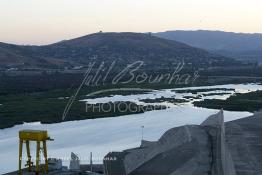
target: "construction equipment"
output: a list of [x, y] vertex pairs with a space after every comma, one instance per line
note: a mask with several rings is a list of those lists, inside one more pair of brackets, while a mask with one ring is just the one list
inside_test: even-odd
[[[36, 159], [35, 174], [38, 175], [39, 173], [40, 152], [40, 150], [43, 150], [43, 152], [45, 163], [45, 172], [48, 173], [48, 167], [47, 150], [46, 141], [51, 140], [49, 136], [48, 135], [47, 131], [43, 130], [23, 130], [19, 131], [19, 175], [22, 175], [22, 159], [23, 143], [27, 144], [26, 145], [27, 157], [28, 158], [26, 166], [28, 166], [28, 170], [31, 171], [32, 171], [33, 162], [31, 161], [30, 146], [30, 141], [35, 141], [36, 143]], [[42, 143], [42, 148], [41, 145], [41, 141]]]

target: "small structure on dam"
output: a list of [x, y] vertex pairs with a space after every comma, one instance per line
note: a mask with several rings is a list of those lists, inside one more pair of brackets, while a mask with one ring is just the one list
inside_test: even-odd
[[[8, 173], [5, 175], [38, 175], [42, 174], [51, 175], [58, 175], [56, 174], [63, 175], [99, 175], [101, 171], [103, 172], [103, 165], [94, 165], [94, 171], [92, 171], [92, 166], [85, 165], [81, 165], [79, 159], [77, 155], [71, 152], [71, 156], [70, 167], [64, 166], [62, 164], [62, 160], [54, 158], [47, 158], [47, 148], [46, 141], [53, 140], [48, 135], [47, 131], [43, 130], [21, 130], [19, 133], [19, 164], [18, 171]], [[36, 141], [36, 161], [35, 166], [32, 160], [30, 149], [30, 142]], [[22, 161], [23, 143], [27, 144], [26, 145], [27, 159], [25, 166], [26, 168], [22, 169]], [[40, 164], [40, 150], [44, 151], [43, 152], [44, 158], [44, 164]], [[43, 169], [45, 171], [39, 171]], [[41, 145], [41, 141], [42, 143], [42, 148]]]
[[[40, 149], [44, 151], [43, 152], [45, 163], [44, 169], [45, 173], [48, 173], [48, 165], [47, 150], [47, 146], [46, 141], [51, 140], [49, 136], [48, 135], [47, 131], [37, 130], [21, 130], [19, 133], [19, 175], [22, 175], [22, 168], [21, 170], [22, 164], [22, 155], [23, 149], [22, 151], [23, 145], [24, 142], [26, 145], [27, 156], [28, 158], [26, 166], [28, 167], [28, 171], [30, 172], [32, 171], [33, 163], [31, 160], [30, 147], [30, 142], [35, 141], [37, 146], [36, 147], [36, 159], [35, 170], [35, 174], [38, 175], [39, 173], [40, 167], [39, 169], [40, 155]], [[41, 148], [41, 144], [42, 142], [42, 146]]]

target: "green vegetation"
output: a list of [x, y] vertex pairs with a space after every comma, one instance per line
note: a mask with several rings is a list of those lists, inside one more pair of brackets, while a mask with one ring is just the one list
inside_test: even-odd
[[[17, 124], [21, 124], [24, 122], [33, 122], [40, 121], [43, 123], [54, 123], [62, 121], [62, 115], [69, 99], [68, 97], [70, 97], [74, 94], [75, 90], [71, 89], [67, 89], [65, 90], [55, 90], [51, 91], [30, 93], [13, 95], [4, 95], [0, 96], [0, 114], [0, 128], [12, 127]], [[165, 106], [148, 106], [150, 105], [140, 106], [130, 102], [126, 102], [118, 106], [119, 102], [112, 103], [108, 103], [108, 105], [113, 105], [117, 106], [117, 110], [113, 110], [105, 112], [101, 111], [86, 111], [86, 106], [85, 102], [78, 101], [86, 97], [84, 95], [91, 92], [95, 89], [89, 88], [83, 88], [80, 92], [73, 104], [67, 116], [66, 120], [70, 121], [72, 120], [95, 119], [93, 118], [112, 117], [136, 113], [141, 113], [146, 111], [153, 110], [165, 109]], [[129, 109], [124, 111], [122, 110], [124, 106], [122, 105], [128, 105]], [[137, 92], [124, 92], [121, 94], [126, 94], [135, 93]], [[117, 92], [120, 94], [122, 92]]]
[[[12, 126], [26, 122], [31, 122], [40, 121], [44, 123], [48, 123], [61, 122], [62, 115], [65, 107], [70, 97], [75, 93], [83, 78], [83, 73], [63, 73], [55, 72], [57, 73], [26, 75], [17, 75], [13, 76], [4, 74], [0, 75], [0, 128], [12, 127]], [[67, 120], [74, 120], [91, 119], [103, 117], [111, 117], [121, 115], [115, 111], [107, 114], [99, 113], [87, 113], [85, 110], [85, 102], [79, 102], [79, 100], [86, 98], [86, 95], [96, 91], [115, 88], [135, 88], [148, 89], [150, 90], [138, 91], [126, 91], [106, 92], [88, 97], [89, 98], [95, 98], [105, 96], [109, 96], [117, 94], [120, 95], [127, 95], [141, 93], [147, 93], [154, 89], [167, 89], [184, 87], [209, 85], [231, 83], [240, 83], [247, 82], [247, 80], [241, 79], [233, 81], [229, 79], [212, 79], [211, 82], [209, 78], [201, 76], [194, 84], [169, 84], [162, 82], [153, 84], [145, 83], [138, 84], [133, 82], [126, 84], [120, 84], [114, 85], [110, 84], [111, 77], [109, 77], [109, 81], [102, 85], [98, 86], [83, 86], [79, 93], [68, 114]], [[153, 100], [144, 102], [148, 102], [155, 103], [163, 101], [167, 101], [175, 103], [185, 102], [183, 101], [177, 101], [177, 99], [160, 99]], [[125, 113], [126, 114], [132, 113], [130, 111]]]
[[208, 96], [221, 95], [228, 95], [232, 93], [228, 93], [224, 92], [225, 93], [214, 93], [202, 94], [204, 96]]
[[162, 98], [151, 99], [147, 99], [139, 100], [146, 103], [158, 103], [167, 102], [175, 104], [189, 102], [188, 100], [182, 99], [170, 98], [160, 97]]
[[201, 99], [202, 95], [197, 95], [196, 97], [194, 96], [185, 96], [182, 98], [189, 99]]
[[233, 91], [236, 89], [221, 88], [211, 88], [209, 89], [192, 89], [178, 90], [173, 90], [177, 93], [189, 93], [196, 94], [200, 92], [204, 92], [217, 91]]
[[226, 100], [212, 99], [206, 99], [202, 101], [198, 101], [194, 102], [194, 104], [195, 106], [208, 108], [215, 109], [220, 109], [222, 108], [226, 110], [235, 111], [247, 111], [252, 112], [260, 110], [262, 107], [262, 91], [257, 91], [253, 92], [242, 94], [237, 93], [237, 94], [231, 96], [227, 99]]

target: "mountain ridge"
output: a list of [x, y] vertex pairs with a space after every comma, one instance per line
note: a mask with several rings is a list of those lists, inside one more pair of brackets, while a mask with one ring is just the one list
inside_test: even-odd
[[214, 53], [229, 57], [231, 57], [243, 60], [252, 60], [262, 62], [262, 34], [256, 33], [239, 33], [219, 31], [201, 30], [189, 30], [191, 31], [183, 30], [174, 30], [172, 31], [168, 31], [164, 32], [154, 33], [154, 35], [162, 38], [174, 40], [182, 42], [194, 47], [201, 48]]
[[126, 32], [121, 32], [117, 33], [113, 32], [107, 33], [100, 32], [79, 37], [74, 39], [61, 41], [60, 42], [42, 46], [23, 46], [8, 44], [0, 44], [0, 62], [5, 59], [1, 51], [4, 48], [9, 48], [8, 52], [15, 53], [20, 53], [13, 60], [17, 62], [17, 58], [24, 65], [45, 67], [47, 66], [54, 67], [56, 66], [61, 68], [67, 66], [86, 65], [92, 61], [103, 61], [108, 62], [117, 61], [124, 65], [138, 60], [143, 61], [148, 65], [153, 65], [156, 67], [165, 64], [168, 66], [171, 64], [175, 64], [178, 62], [184, 61], [191, 64], [200, 66], [221, 65], [236, 63], [234, 60], [220, 55], [210, 53], [202, 49], [196, 48], [183, 43], [154, 36], [150, 34]]

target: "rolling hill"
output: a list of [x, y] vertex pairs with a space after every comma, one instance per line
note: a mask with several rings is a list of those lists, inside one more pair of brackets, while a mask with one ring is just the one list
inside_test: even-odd
[[6, 44], [2, 43], [0, 46], [0, 66], [14, 65], [22, 67], [53, 67], [62, 68], [66, 66], [73, 67], [71, 66], [82, 65], [84, 66], [93, 61], [99, 62], [103, 61], [108, 62], [116, 61], [121, 64], [127, 64], [138, 60], [142, 61], [151, 68], [157, 68], [163, 66], [171, 66], [182, 60], [184, 60], [187, 64], [197, 66], [195, 67], [222, 66], [236, 64], [237, 62], [232, 59], [222, 56], [216, 54], [212, 54], [202, 49], [199, 49], [182, 43], [153, 36], [151, 34], [135, 33], [95, 33], [89, 35], [44, 46], [22, 46]]
[[20, 67], [42, 68], [58, 68], [59, 66], [66, 65], [66, 62], [62, 60], [54, 59], [50, 58], [46, 58], [39, 56], [38, 56], [31, 51], [31, 47], [29, 46], [22, 46], [10, 44], [2, 43], [0, 43], [0, 67], [4, 67], [8, 68], [13, 67], [19, 68]]

